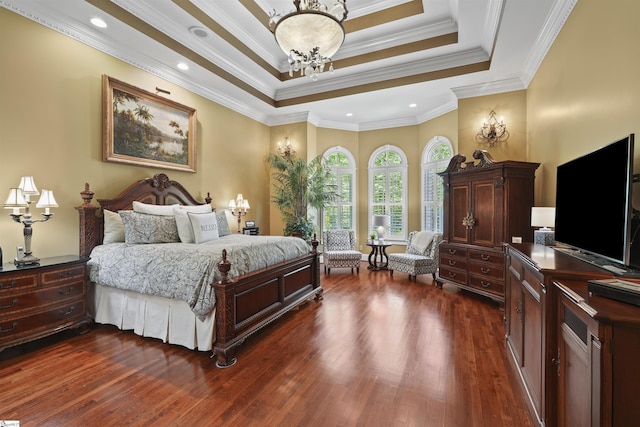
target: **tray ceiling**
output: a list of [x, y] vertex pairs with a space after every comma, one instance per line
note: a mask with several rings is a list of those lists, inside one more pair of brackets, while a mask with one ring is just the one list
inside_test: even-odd
[[[577, 0], [347, 0], [348, 17], [344, 24], [346, 36], [343, 46], [333, 58], [335, 71], [322, 73], [316, 82], [304, 76], [289, 77], [287, 59], [267, 27], [269, 11], [286, 12], [295, 8], [290, 0], [1, 0], [0, 6], [15, 12], [182, 87], [268, 125], [308, 121], [318, 126], [354, 130], [364, 130], [417, 124], [457, 108], [457, 99], [526, 88], [534, 73]], [[94, 26], [89, 21], [95, 17], [102, 18], [108, 25], [103, 30]], [[177, 69], [179, 62], [188, 64], [189, 70]]]

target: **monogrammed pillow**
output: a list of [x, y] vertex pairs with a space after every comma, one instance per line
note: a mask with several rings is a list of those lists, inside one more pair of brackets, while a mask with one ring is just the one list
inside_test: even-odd
[[219, 239], [218, 224], [215, 213], [196, 213], [188, 212], [187, 214], [191, 222], [193, 230], [195, 243], [197, 244]]
[[195, 239], [191, 222], [187, 214], [188, 212], [197, 213], [211, 213], [212, 211], [211, 205], [205, 204], [206, 205], [184, 206], [174, 206], [173, 209], [177, 226], [179, 238], [182, 243], [194, 243]]

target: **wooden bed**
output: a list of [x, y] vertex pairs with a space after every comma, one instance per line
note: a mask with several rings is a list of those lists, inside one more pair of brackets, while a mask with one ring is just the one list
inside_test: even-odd
[[[318, 242], [314, 239], [312, 243], [312, 249], [307, 255], [264, 269], [233, 278], [228, 278], [226, 274], [229, 270], [229, 262], [222, 253], [218, 266], [222, 279], [210, 284], [214, 289], [216, 299], [215, 320], [215, 338], [212, 352], [218, 367], [227, 367], [236, 363], [236, 350], [245, 338], [276, 319], [288, 311], [313, 297], [316, 301], [322, 299], [322, 289], [320, 285], [320, 270], [317, 249]], [[79, 211], [80, 257], [89, 258], [92, 250], [95, 246], [102, 244], [104, 229], [103, 209], [115, 211], [132, 209], [133, 201], [159, 205], [179, 204], [184, 205], [196, 205], [203, 204], [195, 199], [180, 183], [170, 180], [167, 175], [160, 173], [151, 178], [141, 180], [131, 185], [113, 199], [98, 199], [99, 207], [91, 203], [94, 195], [87, 183], [81, 193], [83, 204], [75, 208]], [[205, 203], [211, 203], [211, 198], [207, 197]]]

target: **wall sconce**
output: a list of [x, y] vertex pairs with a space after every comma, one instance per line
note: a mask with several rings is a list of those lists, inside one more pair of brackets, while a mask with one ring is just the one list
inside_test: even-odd
[[250, 209], [249, 203], [247, 199], [243, 199], [241, 192], [237, 196], [236, 200], [229, 200], [229, 208], [231, 211], [232, 215], [237, 216], [238, 228], [238, 233], [242, 232], [241, 231], [241, 217], [247, 214], [247, 210]]
[[534, 243], [552, 247], [555, 243], [555, 232], [549, 228], [555, 225], [555, 207], [532, 207], [531, 216], [531, 227], [543, 227], [534, 231]]
[[280, 156], [285, 158], [290, 159], [294, 158], [296, 155], [296, 151], [292, 149], [292, 144], [288, 137], [285, 137], [284, 141], [279, 141], [278, 144], [277, 151]]
[[[50, 208], [59, 207], [51, 190], [42, 189], [42, 194], [36, 205], [37, 208], [44, 208], [43, 219], [33, 219], [30, 211], [31, 197], [40, 194], [36, 187], [32, 176], [23, 176], [17, 188], [11, 188], [9, 195], [4, 204], [4, 209], [12, 209], [12, 213], [9, 214], [14, 221], [24, 225], [24, 246], [22, 255], [19, 250], [19, 252], [13, 263], [19, 267], [39, 264], [40, 259], [32, 255], [31, 248], [32, 230], [32, 225], [37, 222], [44, 222], [49, 220], [54, 214], [50, 212]], [[25, 210], [23, 214], [22, 209]]]
[[482, 127], [476, 136], [476, 141], [480, 143], [486, 143], [491, 147], [495, 146], [499, 142], [505, 141], [509, 138], [509, 134], [501, 117], [499, 123], [496, 117], [496, 113], [492, 110], [489, 115], [489, 119], [483, 123]]
[[372, 220], [373, 225], [376, 230], [377, 235], [377, 239], [382, 242], [384, 239], [386, 230], [390, 225], [390, 215], [373, 215]]

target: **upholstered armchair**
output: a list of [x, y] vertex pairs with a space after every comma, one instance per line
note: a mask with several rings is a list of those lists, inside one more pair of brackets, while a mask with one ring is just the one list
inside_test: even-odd
[[396, 270], [409, 274], [409, 279], [413, 278], [415, 281], [417, 275], [431, 273], [435, 281], [439, 261], [439, 246], [443, 238], [443, 234], [427, 231], [413, 231], [409, 235], [406, 253], [393, 253], [388, 255], [388, 264], [387, 268], [392, 277], [394, 270]]
[[331, 268], [351, 268], [352, 274], [354, 267], [359, 274], [361, 258], [361, 252], [356, 250], [356, 239], [354, 230], [327, 230], [323, 232], [323, 260], [325, 273], [330, 274]]

